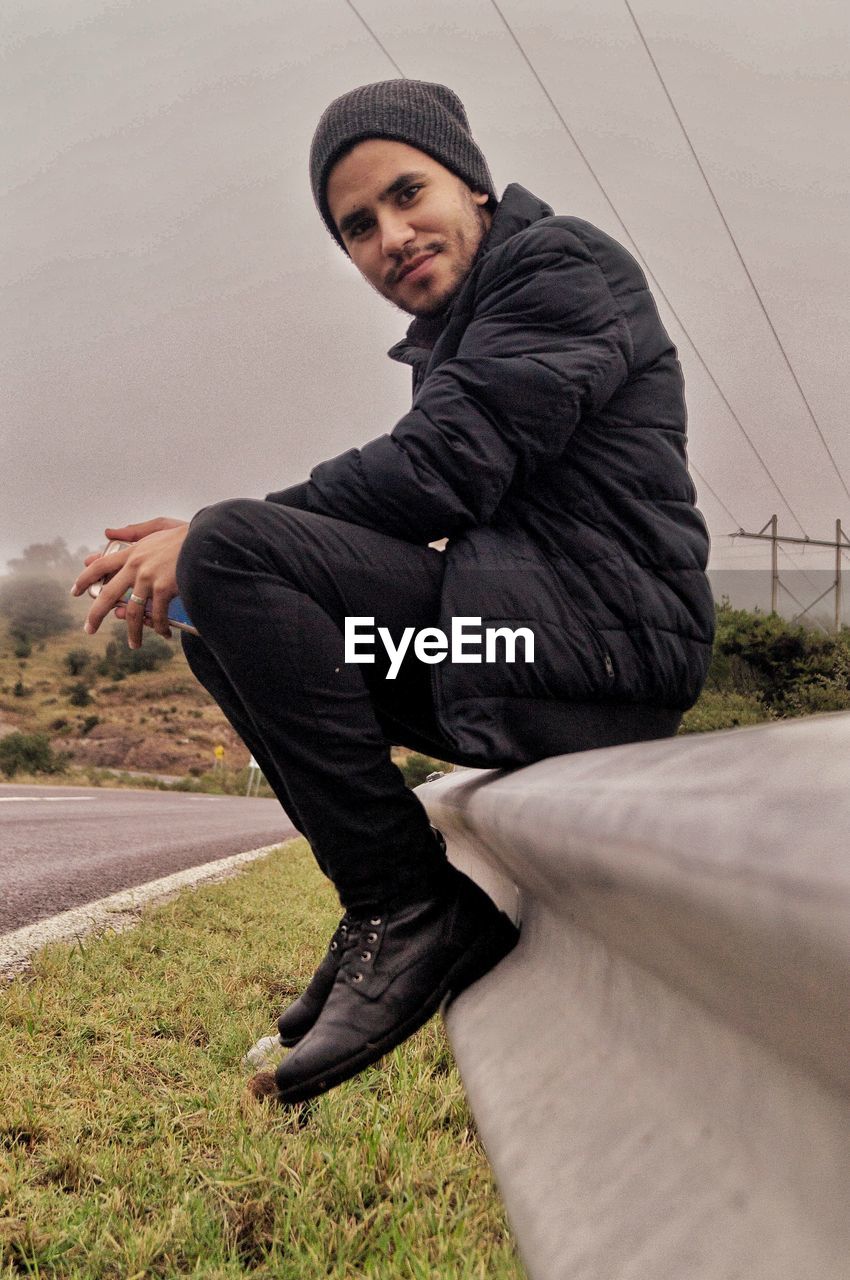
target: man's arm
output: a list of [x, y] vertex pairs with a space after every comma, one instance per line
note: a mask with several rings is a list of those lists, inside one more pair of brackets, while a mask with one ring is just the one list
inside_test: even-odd
[[602, 272], [583, 244], [570, 230], [552, 224], [520, 234], [484, 261], [476, 288], [475, 310], [456, 355], [436, 368], [425, 380], [410, 410], [388, 434], [315, 467], [308, 482], [268, 497], [378, 530], [410, 541], [427, 542], [489, 521], [511, 482], [527, 480], [538, 468], [561, 455], [583, 413], [598, 411], [627, 377], [633, 353], [628, 326]]

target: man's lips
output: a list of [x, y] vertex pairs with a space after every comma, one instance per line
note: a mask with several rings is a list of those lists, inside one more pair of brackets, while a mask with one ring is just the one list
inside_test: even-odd
[[406, 278], [417, 276], [420, 270], [436, 256], [435, 252], [421, 255], [410, 262], [400, 269], [396, 279], [397, 284]]

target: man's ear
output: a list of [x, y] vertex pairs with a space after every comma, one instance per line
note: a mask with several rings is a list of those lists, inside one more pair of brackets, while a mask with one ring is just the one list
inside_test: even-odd
[[485, 205], [490, 199], [489, 193], [485, 192], [472, 191], [472, 194], [474, 202], [480, 205]]

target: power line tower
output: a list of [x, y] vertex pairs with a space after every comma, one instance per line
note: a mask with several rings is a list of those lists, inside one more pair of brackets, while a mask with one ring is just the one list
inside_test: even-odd
[[[779, 543], [801, 544], [812, 547], [830, 547], [835, 549], [835, 576], [833, 582], [795, 617], [795, 621], [811, 609], [830, 592], [834, 592], [835, 605], [834, 612], [834, 629], [837, 633], [841, 627], [842, 602], [841, 561], [842, 552], [850, 549], [850, 541], [843, 532], [840, 519], [835, 521], [835, 539], [831, 541], [812, 539], [807, 536], [802, 537], [778, 536], [778, 518], [775, 513], [758, 533], [747, 532], [740, 528], [729, 536], [771, 541], [771, 612], [777, 612], [778, 596], [780, 585], [778, 562]], [[770, 533], [765, 532], [770, 527]]]

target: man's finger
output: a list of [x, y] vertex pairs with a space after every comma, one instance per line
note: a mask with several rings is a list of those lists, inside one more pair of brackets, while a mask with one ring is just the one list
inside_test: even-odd
[[171, 638], [171, 631], [168, 619], [168, 606], [170, 602], [170, 597], [161, 592], [155, 593], [152, 602], [152, 610], [150, 616], [150, 623], [158, 634], [166, 638]]
[[149, 596], [148, 590], [137, 582], [133, 588], [133, 592], [125, 604], [125, 614], [127, 626], [128, 645], [132, 649], [141, 648], [146, 606]]
[[95, 634], [103, 620], [120, 600], [122, 595], [132, 584], [131, 572], [123, 568], [106, 583], [90, 608], [85, 621], [84, 628], [87, 634]]
[[122, 527], [107, 527], [104, 531], [105, 536], [112, 541], [122, 541], [133, 542], [137, 541], [153, 530], [146, 526], [155, 525], [156, 521], [149, 521], [138, 524], [132, 524]]
[[165, 517], [157, 517], [146, 521], [132, 524], [119, 528], [108, 527], [104, 530], [105, 536], [111, 540], [135, 542], [154, 532], [173, 527], [181, 522]]
[[86, 567], [78, 576], [71, 588], [71, 594], [77, 596], [83, 593], [90, 585], [105, 578], [114, 576], [124, 565], [129, 549], [125, 547], [122, 551], [113, 552], [108, 555], [98, 554], [85, 560]]

